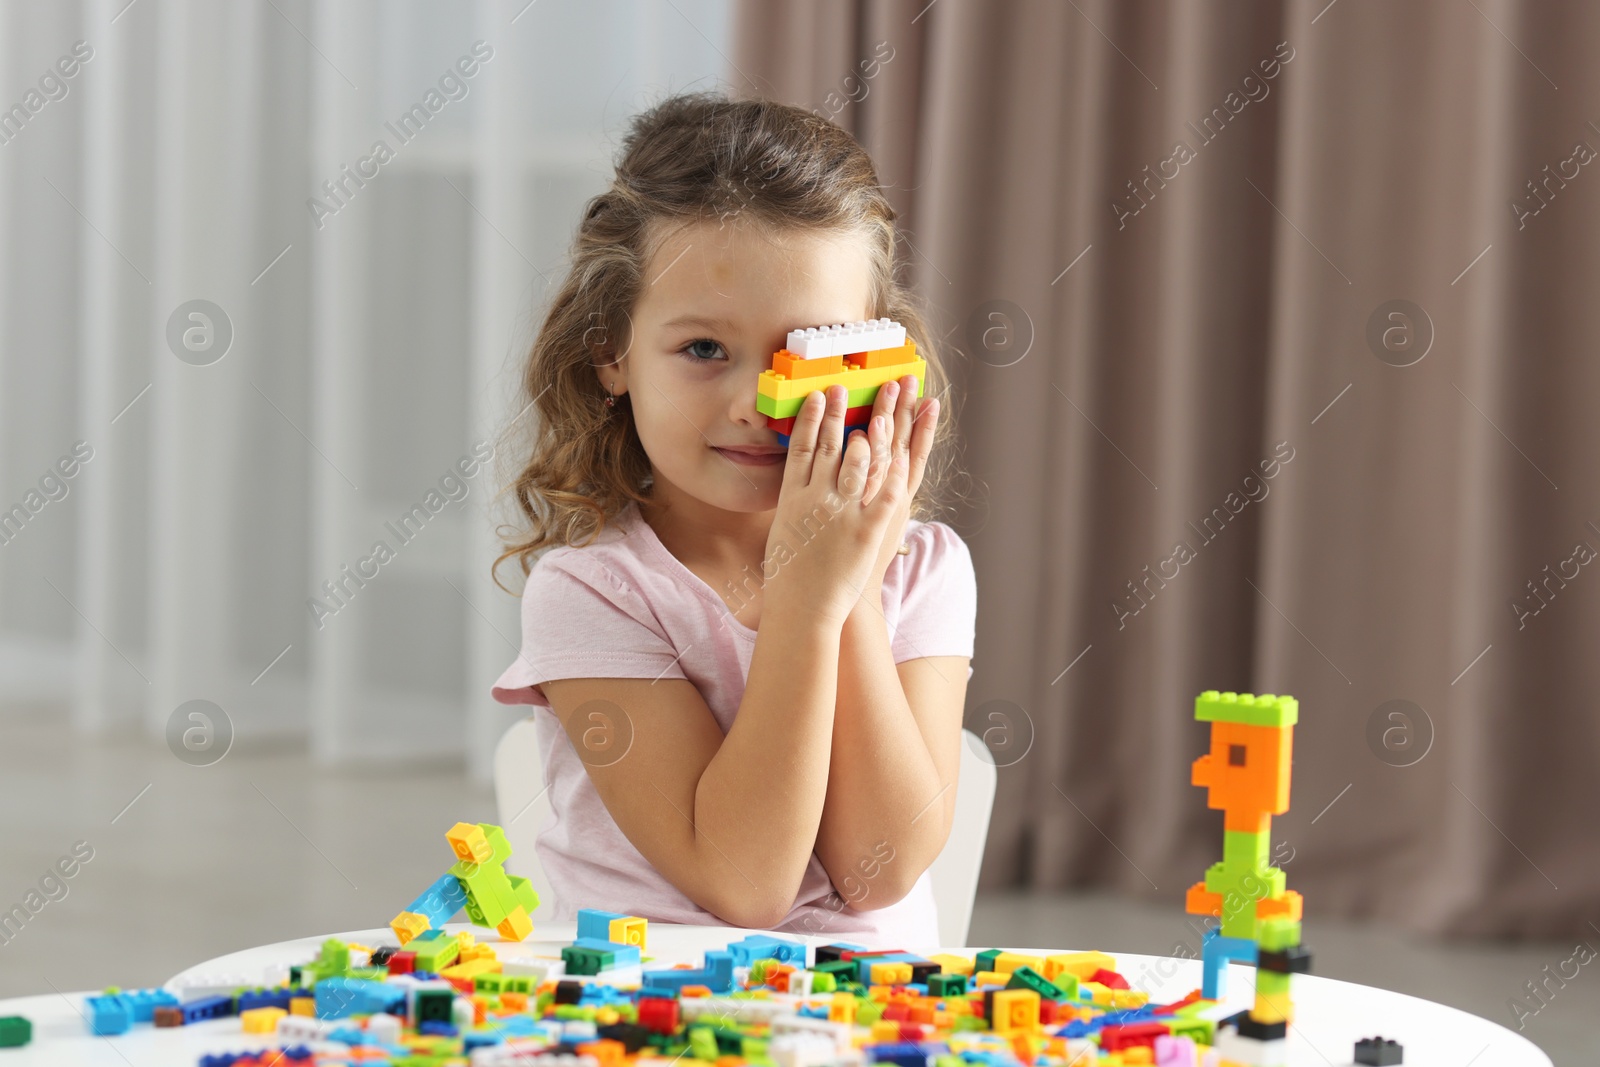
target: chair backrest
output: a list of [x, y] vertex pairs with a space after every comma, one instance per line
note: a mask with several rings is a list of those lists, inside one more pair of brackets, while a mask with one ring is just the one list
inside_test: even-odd
[[493, 769], [498, 818], [513, 853], [505, 865], [508, 872], [529, 879], [540, 898], [540, 904], [531, 917], [536, 920], [547, 919], [553, 912], [553, 892], [535, 852], [536, 836], [552, 810], [544, 780], [542, 756], [538, 743], [535, 721], [531, 716], [518, 721], [509, 728], [496, 747]]
[[[938, 911], [940, 947], [955, 948], [965, 946], [997, 782], [997, 768], [975, 733], [963, 731], [955, 813], [947, 844], [929, 871]], [[539, 863], [534, 849], [537, 833], [551, 811], [533, 717], [517, 721], [500, 740], [494, 757], [494, 781], [499, 818], [512, 852], [507, 871], [530, 879], [542, 902], [532, 918], [548, 918], [553, 898], [549, 883]]]
[[998, 777], [997, 767], [984, 744], [972, 731], [963, 729], [955, 811], [946, 846], [931, 866], [929, 873], [938, 910], [938, 925], [942, 948], [958, 948], [966, 945]]

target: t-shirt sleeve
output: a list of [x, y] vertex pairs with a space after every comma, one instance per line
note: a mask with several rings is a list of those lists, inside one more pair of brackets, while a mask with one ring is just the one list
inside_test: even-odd
[[549, 706], [538, 685], [546, 681], [570, 678], [685, 678], [676, 650], [646, 602], [636, 590], [603, 565], [587, 565], [570, 551], [558, 559], [540, 558], [528, 576], [521, 602], [522, 643], [520, 653], [494, 684], [491, 695], [500, 703]]
[[891, 647], [895, 662], [934, 656], [974, 656], [977, 588], [969, 546], [946, 523], [932, 522], [919, 525], [907, 539], [908, 554], [898, 557], [891, 567], [901, 567], [901, 607]]

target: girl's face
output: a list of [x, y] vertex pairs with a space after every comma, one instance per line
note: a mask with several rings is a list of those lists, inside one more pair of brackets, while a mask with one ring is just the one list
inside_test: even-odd
[[634, 421], [655, 475], [654, 497], [668, 504], [686, 497], [723, 510], [743, 513], [769, 511], [776, 508], [786, 453], [756, 407], [757, 380], [792, 329], [869, 319], [870, 255], [865, 237], [773, 230], [757, 225], [692, 223], [667, 237], [646, 266], [644, 286], [632, 313], [633, 336], [624, 357], [600, 370], [602, 383], [616, 393], [628, 392]]

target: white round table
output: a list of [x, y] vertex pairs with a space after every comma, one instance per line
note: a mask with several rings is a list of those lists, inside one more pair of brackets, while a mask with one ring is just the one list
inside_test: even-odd
[[[1351, 1064], [1354, 1041], [1378, 1034], [1401, 1042], [1406, 1067], [1551, 1067], [1551, 1060], [1526, 1038], [1480, 1017], [1404, 994], [1303, 974], [1293, 981], [1296, 1016], [1287, 1044], [1290, 1067], [1341, 1067]], [[84, 1000], [94, 990], [0, 1000], [0, 1016], [23, 1015], [33, 1022], [33, 1042], [21, 1049], [0, 1049], [0, 1066], [193, 1067], [204, 1053], [254, 1050], [281, 1044], [274, 1036], [242, 1034], [239, 1018], [231, 1017], [166, 1030], [138, 1023], [125, 1035], [98, 1038], [89, 1033]], [[262, 946], [208, 960], [173, 977], [166, 985], [172, 989], [187, 978], [205, 975], [263, 972], [270, 966], [304, 963], [313, 958], [328, 937], [375, 946], [394, 943], [393, 933], [386, 928], [320, 936]], [[1119, 953], [1106, 949], [1134, 988], [1148, 991], [1156, 1002], [1174, 1001], [1201, 985], [1200, 961]], [[680, 926], [651, 923], [648, 934], [648, 967], [700, 962], [706, 949], [719, 949], [756, 931], [735, 928]], [[449, 924], [448, 931], [467, 930], [495, 946], [500, 958], [533, 957], [560, 958], [560, 949], [576, 937], [576, 923], [539, 923], [528, 942], [503, 943], [495, 933], [465, 924]], [[1220, 1017], [1251, 1006], [1254, 968], [1231, 964], [1225, 1003], [1212, 1013]], [[817, 945], [849, 939], [781, 934], [773, 935]], [[1034, 956], [1071, 949], [1013, 948]], [[948, 950], [969, 957], [979, 949]]]

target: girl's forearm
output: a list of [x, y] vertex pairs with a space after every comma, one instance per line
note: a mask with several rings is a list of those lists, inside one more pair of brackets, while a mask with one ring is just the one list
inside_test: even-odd
[[775, 926], [791, 909], [815, 847], [827, 791], [838, 674], [839, 626], [819, 621], [800, 601], [779, 596], [769, 587], [744, 693], [733, 727], [699, 780], [694, 817], [697, 844], [703, 847], [708, 863], [725, 865], [729, 904], [718, 914], [743, 926]]
[[953, 785], [941, 782], [926, 739], [909, 706], [895, 665], [880, 604], [877, 597], [865, 597], [843, 626], [838, 647], [838, 685], [825, 809], [816, 851], [842, 894], [856, 907], [866, 911], [897, 902], [937, 856], [947, 836], [947, 814], [953, 803]]

